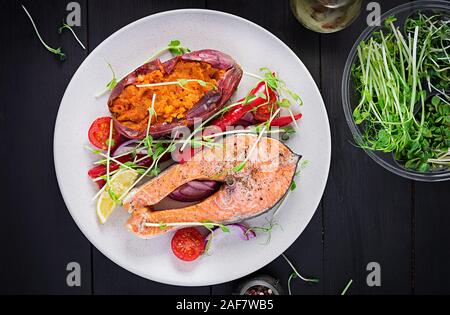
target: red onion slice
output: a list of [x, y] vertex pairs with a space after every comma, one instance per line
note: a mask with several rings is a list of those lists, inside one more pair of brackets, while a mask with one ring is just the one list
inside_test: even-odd
[[183, 185], [178, 188], [169, 195], [170, 198], [178, 201], [185, 202], [192, 202], [199, 201], [211, 195], [216, 192], [221, 185], [221, 183], [216, 181], [212, 181], [206, 180], [207, 181], [194, 180]]
[[[114, 150], [113, 157], [117, 156], [133, 151], [133, 150], [137, 145], [139, 141], [135, 140], [129, 140], [122, 143]], [[146, 152], [142, 153], [143, 152], [136, 152], [139, 153], [146, 154]]]
[[249, 126], [255, 125], [257, 122], [254, 118], [254, 117], [253, 113], [249, 112], [247, 112], [244, 116], [240, 118], [237, 122], [232, 125], [236, 127], [238, 126], [245, 127], [245, 128]]

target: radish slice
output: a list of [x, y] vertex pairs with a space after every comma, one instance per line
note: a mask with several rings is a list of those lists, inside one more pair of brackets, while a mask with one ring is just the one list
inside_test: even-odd
[[170, 198], [178, 201], [185, 202], [192, 202], [199, 201], [211, 195], [216, 192], [219, 188], [221, 184], [220, 182], [207, 180], [207, 181], [194, 180], [183, 185], [178, 188], [169, 195]]
[[245, 225], [240, 223], [235, 223], [237, 224], [230, 224], [225, 226], [231, 231], [227, 232], [224, 232], [221, 228], [217, 228], [213, 230], [213, 233], [211, 233], [206, 237], [205, 242], [206, 242], [210, 241], [212, 237], [214, 237], [212, 245], [224, 238], [231, 234], [232, 234], [238, 237], [242, 240], [243, 240], [247, 241], [251, 239], [256, 238], [256, 234], [254, 231], [250, 230], [249, 231], [249, 227]]

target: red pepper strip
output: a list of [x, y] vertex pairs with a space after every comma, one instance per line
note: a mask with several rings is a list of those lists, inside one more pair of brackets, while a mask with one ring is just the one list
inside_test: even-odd
[[[95, 179], [101, 176], [106, 175], [107, 171], [107, 166], [105, 165], [97, 165], [89, 170], [88, 172], [88, 176], [93, 179]], [[121, 163], [125, 163], [133, 160], [133, 156], [130, 154], [128, 155], [122, 156], [115, 159]], [[152, 160], [149, 156], [149, 158], [144, 159], [137, 164], [140, 166], [150, 166], [152, 162]], [[110, 172], [114, 171], [118, 169], [121, 166], [113, 161], [111, 161], [110, 166]], [[99, 188], [102, 188], [106, 183], [106, 181], [102, 179], [103, 180], [99, 180], [95, 181]]]
[[273, 127], [275, 126], [280, 127], [284, 127], [290, 124], [294, 121], [295, 118], [296, 122], [298, 120], [302, 117], [302, 114], [301, 113], [294, 115], [294, 119], [293, 120], [292, 116], [286, 116], [275, 118], [271, 121], [270, 126]]
[[[269, 87], [266, 88], [266, 82], [262, 81], [248, 94], [256, 96], [253, 100], [246, 104], [238, 105], [234, 106], [221, 117], [214, 120], [210, 125], [219, 127], [222, 131], [226, 131], [226, 127], [234, 125], [238, 121], [248, 112], [254, 108], [267, 102], [272, 103], [276, 102], [277, 96], [273, 90]], [[258, 96], [261, 93], [266, 96], [266, 99]], [[241, 102], [245, 100], [244, 98], [238, 101]]]

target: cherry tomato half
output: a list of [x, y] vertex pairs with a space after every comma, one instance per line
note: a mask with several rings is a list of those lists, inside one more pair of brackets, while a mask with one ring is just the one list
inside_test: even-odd
[[197, 229], [193, 228], [184, 228], [177, 231], [173, 237], [171, 243], [172, 250], [176, 257], [182, 260], [187, 261], [192, 261], [196, 259], [204, 252], [205, 246], [205, 241], [202, 235]]
[[[95, 120], [92, 124], [89, 130], [88, 134], [89, 140], [93, 146], [103, 150], [108, 150], [108, 143], [110, 128], [111, 117], [100, 117]], [[112, 138], [113, 142], [112, 147], [118, 145], [121, 137], [118, 131], [114, 127], [112, 133]]]

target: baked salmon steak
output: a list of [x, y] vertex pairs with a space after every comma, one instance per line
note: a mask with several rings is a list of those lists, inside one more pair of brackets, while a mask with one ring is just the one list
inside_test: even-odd
[[[193, 125], [195, 119], [206, 119], [222, 108], [235, 92], [240, 82], [243, 72], [240, 66], [228, 55], [217, 50], [205, 49], [184, 54], [173, 58], [165, 62], [156, 59], [141, 66], [120, 81], [112, 91], [108, 101], [108, 107], [114, 120], [115, 128], [127, 138], [136, 139], [141, 139], [145, 137], [149, 123], [149, 116], [152, 119], [149, 132], [154, 137], [170, 134], [177, 127]], [[154, 111], [153, 115], [148, 114], [151, 107]]]
[[[127, 223], [128, 229], [140, 237], [147, 238], [161, 234], [176, 227], [177, 223], [195, 223], [210, 222], [224, 224], [235, 223], [261, 215], [271, 209], [284, 198], [292, 183], [300, 157], [294, 153], [285, 145], [276, 139], [264, 137], [260, 139], [255, 134], [237, 134], [227, 137], [218, 142], [220, 145], [205, 149], [194, 155], [192, 159], [183, 164], [175, 164], [164, 171], [158, 176], [131, 192], [124, 201], [124, 207], [132, 214]], [[177, 188], [193, 180], [214, 180], [223, 183], [218, 191], [200, 202], [183, 208], [160, 210], [153, 210], [153, 206], [157, 204]]]

